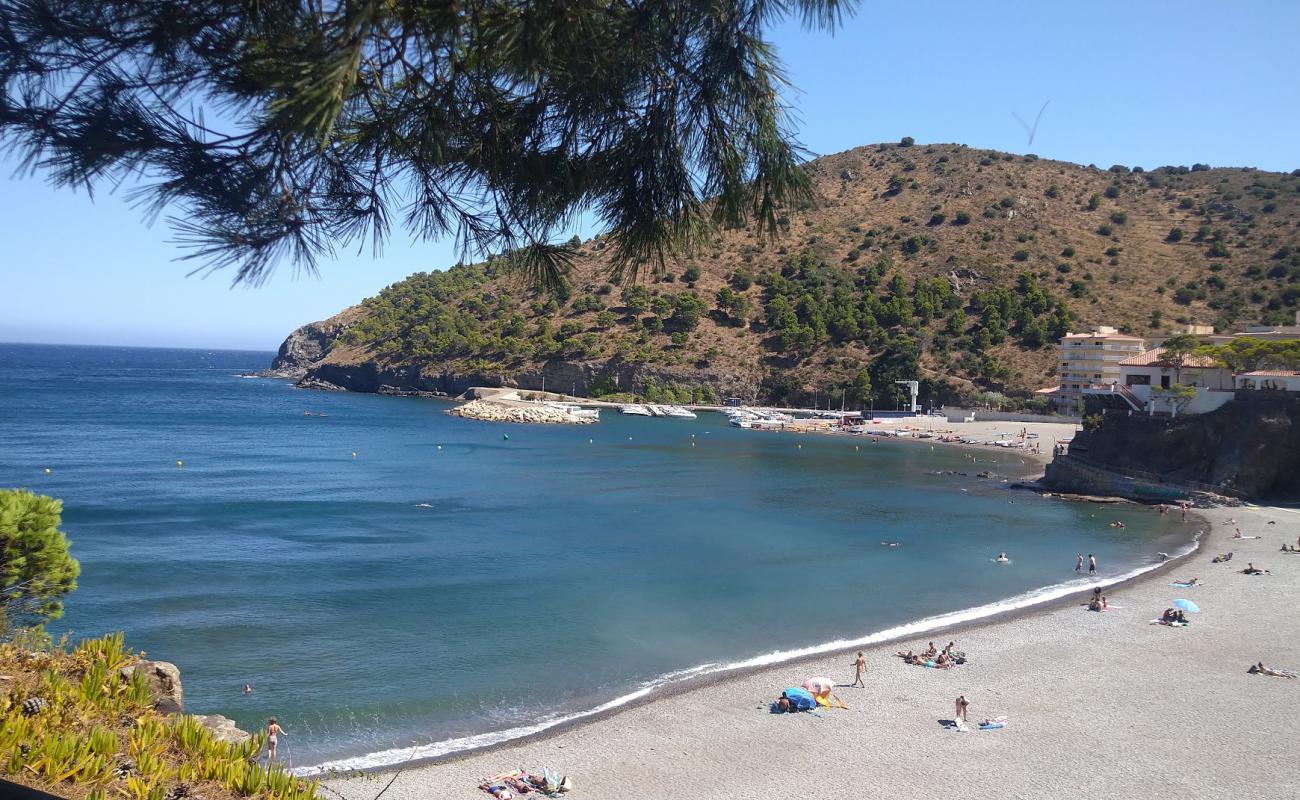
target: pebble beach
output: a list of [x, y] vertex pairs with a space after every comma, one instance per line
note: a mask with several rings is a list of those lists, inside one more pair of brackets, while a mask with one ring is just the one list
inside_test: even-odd
[[[327, 788], [350, 800], [448, 798], [487, 798], [476, 786], [487, 776], [522, 767], [539, 771], [544, 766], [573, 777], [573, 798], [740, 798], [890, 796], [988, 798], [1195, 798], [1290, 797], [1300, 783], [1300, 760], [1294, 756], [1295, 719], [1300, 718], [1300, 681], [1246, 673], [1253, 662], [1291, 671], [1300, 667], [1300, 621], [1294, 606], [1300, 587], [1300, 556], [1279, 552], [1300, 537], [1300, 512], [1262, 506], [1199, 511], [1186, 524], [1208, 529], [1197, 552], [1108, 592], [1110, 610], [1090, 613], [1079, 595], [1016, 615], [927, 635], [941, 646], [952, 639], [970, 662], [946, 671], [905, 665], [895, 650], [924, 650], [927, 641], [905, 640], [867, 650], [866, 688], [851, 688], [853, 653], [841, 653], [740, 674], [532, 739], [447, 760], [325, 782]], [[781, 691], [818, 674], [833, 678], [848, 709], [783, 715], [769, 713], [769, 704]], [[1185, 629], [1149, 624], [1176, 598], [1192, 599], [1202, 610]], [[945, 727], [958, 694], [969, 699], [970, 732]], [[991, 717], [1006, 717], [1006, 728], [980, 732], [973, 724]], [[1271, 571], [1262, 577], [1240, 574], [1248, 562]], [[1203, 584], [1185, 590], [1168, 584], [1194, 576]], [[1074, 553], [1062, 553], [1063, 571], [1072, 575]], [[1234, 551], [1228, 563], [1211, 564], [1212, 555]], [[1256, 539], [1231, 539], [1235, 527]]]

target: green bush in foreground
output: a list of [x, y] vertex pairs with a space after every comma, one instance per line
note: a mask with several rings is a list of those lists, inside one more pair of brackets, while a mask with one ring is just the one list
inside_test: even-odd
[[75, 589], [80, 567], [69, 551], [70, 543], [60, 528], [62, 504], [59, 500], [23, 490], [0, 490], [0, 635], [12, 626], [38, 626], [62, 615], [62, 597]]

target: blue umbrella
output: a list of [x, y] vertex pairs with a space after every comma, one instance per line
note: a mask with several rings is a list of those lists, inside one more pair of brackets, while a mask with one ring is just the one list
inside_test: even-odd
[[1184, 599], [1174, 599], [1174, 605], [1182, 610], [1193, 613], [1199, 613], [1200, 609], [1198, 605], [1192, 601]]

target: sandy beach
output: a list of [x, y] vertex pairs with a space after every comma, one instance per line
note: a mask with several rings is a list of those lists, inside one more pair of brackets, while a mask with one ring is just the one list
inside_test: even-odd
[[[573, 798], [740, 798], [890, 796], [989, 798], [1165, 798], [1291, 797], [1300, 783], [1300, 760], [1295, 757], [1296, 718], [1300, 718], [1300, 680], [1246, 674], [1256, 660], [1277, 668], [1300, 669], [1300, 620], [1294, 609], [1300, 587], [1300, 556], [1278, 552], [1300, 534], [1300, 511], [1251, 507], [1202, 511], [1211, 528], [1198, 551], [1169, 568], [1108, 592], [1111, 611], [1088, 612], [1077, 596], [1013, 617], [933, 635], [940, 645], [953, 639], [971, 662], [947, 671], [905, 665], [893, 651], [925, 648], [926, 641], [907, 641], [867, 651], [866, 688], [836, 689], [850, 709], [791, 715], [769, 714], [768, 704], [783, 688], [822, 673], [845, 685], [852, 681], [851, 654], [825, 656], [735, 676], [546, 736], [446, 761], [328, 782], [326, 787], [350, 800], [372, 800], [383, 790], [389, 800], [489, 797], [476, 788], [482, 777], [522, 766], [539, 771], [544, 765], [574, 778]], [[969, 721], [1005, 715], [1009, 722], [1003, 730], [959, 732], [944, 728], [958, 694], [970, 700]], [[1186, 629], [1148, 624], [1178, 597], [1192, 599], [1204, 609]], [[1168, 586], [1171, 580], [1195, 577], [1205, 584], [1187, 590]], [[1263, 577], [1239, 574], [1249, 561], [1272, 571]], [[1073, 577], [1073, 553], [1063, 553], [1063, 579]], [[1227, 564], [1211, 564], [1212, 555], [1232, 550], [1236, 556]], [[1231, 540], [1235, 526], [1259, 539]]]

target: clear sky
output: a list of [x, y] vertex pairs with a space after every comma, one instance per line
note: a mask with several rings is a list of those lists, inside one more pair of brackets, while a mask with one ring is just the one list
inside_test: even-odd
[[[915, 3], [868, 1], [834, 38], [786, 25], [773, 32], [798, 93], [793, 94], [802, 143], [815, 153], [825, 154], [909, 135], [919, 143], [952, 142], [1085, 163], [1154, 166], [1199, 163], [1289, 171], [1300, 167], [1300, 0], [1211, 1], [943, 2]], [[260, 289], [230, 289], [227, 275], [184, 277], [195, 264], [181, 261], [164, 222], [149, 228], [121, 197], [102, 189], [93, 202], [83, 194], [52, 190], [38, 178], [8, 179], [0, 177], [0, 341], [272, 349], [296, 326], [331, 315], [413, 272], [445, 267], [456, 260], [450, 244], [412, 243], [399, 234], [378, 258], [352, 252], [323, 266], [320, 278], [298, 277], [286, 266]], [[1013, 111], [1029, 121], [1049, 99], [1032, 148]]]

